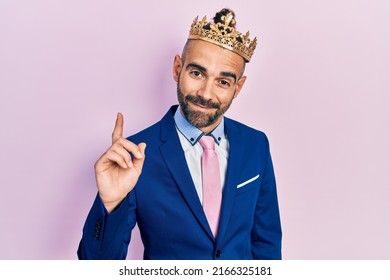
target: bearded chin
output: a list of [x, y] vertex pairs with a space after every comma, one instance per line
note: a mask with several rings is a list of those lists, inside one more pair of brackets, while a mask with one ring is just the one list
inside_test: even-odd
[[213, 114], [207, 114], [203, 112], [192, 110], [188, 108], [188, 102], [187, 100], [185, 109], [182, 110], [187, 121], [197, 128], [201, 128], [209, 126], [215, 123], [219, 117], [218, 111]]
[[180, 81], [178, 81], [177, 86], [177, 94], [179, 103], [183, 114], [186, 120], [192, 125], [198, 128], [208, 127], [216, 122], [227, 110], [230, 107], [231, 101], [227, 106], [223, 107], [217, 106], [219, 107], [214, 109], [216, 109], [215, 113], [208, 114], [204, 112], [194, 110], [189, 108], [189, 103], [192, 98], [189, 95], [185, 96], [181, 90], [179, 85]]

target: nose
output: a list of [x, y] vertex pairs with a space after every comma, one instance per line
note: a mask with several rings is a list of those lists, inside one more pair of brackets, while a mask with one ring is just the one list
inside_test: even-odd
[[202, 97], [206, 100], [212, 100], [213, 98], [213, 84], [211, 80], [207, 79], [202, 85], [200, 89], [198, 90], [197, 94]]

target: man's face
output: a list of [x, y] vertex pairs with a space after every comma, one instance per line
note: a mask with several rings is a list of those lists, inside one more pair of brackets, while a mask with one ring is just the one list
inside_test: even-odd
[[204, 132], [211, 132], [220, 122], [224, 113], [226, 112], [233, 100], [239, 93], [245, 81], [246, 77], [242, 75], [244, 67], [244, 62], [242, 57], [228, 50], [210, 43], [199, 40], [192, 40], [184, 51], [184, 61], [177, 55], [174, 62], [173, 69], [174, 78], [177, 82], [177, 87], [178, 99], [183, 115], [187, 121]]

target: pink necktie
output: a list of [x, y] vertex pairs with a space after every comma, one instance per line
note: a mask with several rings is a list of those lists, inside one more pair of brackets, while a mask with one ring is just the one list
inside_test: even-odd
[[203, 136], [199, 141], [203, 148], [202, 163], [202, 181], [203, 203], [203, 208], [209, 223], [211, 229], [215, 238], [217, 235], [220, 213], [221, 204], [222, 198], [222, 189], [220, 175], [219, 165], [219, 161], [217, 155], [215, 151], [215, 143], [213, 137], [209, 136]]

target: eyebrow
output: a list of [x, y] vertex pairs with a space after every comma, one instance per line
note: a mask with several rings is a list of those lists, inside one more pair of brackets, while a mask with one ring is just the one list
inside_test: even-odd
[[234, 79], [234, 83], [236, 83], [237, 78], [236, 74], [229, 72], [221, 72], [221, 75], [227, 77], [232, 77]]
[[[190, 68], [194, 68], [199, 70], [205, 73], [207, 73], [207, 69], [203, 66], [199, 65], [198, 63], [192, 62], [193, 63], [189, 63], [186, 67], [187, 72]], [[226, 77], [230, 77], [234, 79], [234, 83], [236, 83], [237, 79], [237, 75], [231, 72], [224, 71], [219, 73], [221, 74], [219, 75]]]
[[206, 73], [207, 71], [208, 70], [204, 67], [196, 63], [190, 63], [186, 66], [186, 70], [189, 70], [191, 68], [195, 68], [201, 71]]

